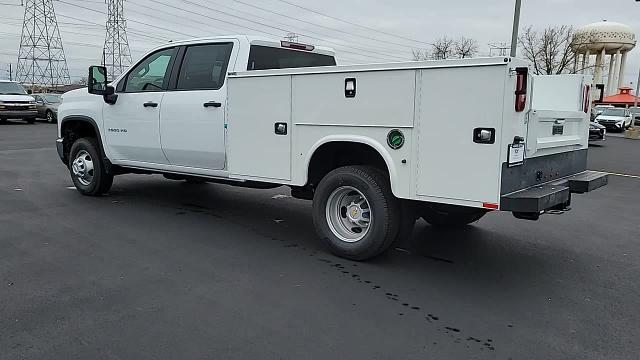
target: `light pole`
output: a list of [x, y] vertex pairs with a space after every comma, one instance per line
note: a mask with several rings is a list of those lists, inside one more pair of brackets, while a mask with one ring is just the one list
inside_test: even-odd
[[517, 47], [519, 27], [520, 18], [521, 0], [516, 0], [515, 5], [514, 17], [512, 34], [511, 47], [511, 51], [510, 55], [511, 57], [515, 57], [517, 52]]
[[[640, 71], [639, 69], [638, 80], [636, 84], [636, 89], [634, 99], [634, 111], [637, 111], [638, 105], [638, 99], [640, 88]], [[632, 114], [632, 122], [631, 126], [634, 127], [635, 127], [635, 119], [636, 115], [634, 114]], [[622, 76], [622, 75], [623, 74], [619, 75]]]

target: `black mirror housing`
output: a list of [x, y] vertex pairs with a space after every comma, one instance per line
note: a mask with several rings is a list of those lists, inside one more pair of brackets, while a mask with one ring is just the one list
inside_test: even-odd
[[90, 94], [101, 95], [109, 95], [108, 92], [107, 69], [103, 66], [90, 66], [89, 70], [88, 83], [88, 91]]

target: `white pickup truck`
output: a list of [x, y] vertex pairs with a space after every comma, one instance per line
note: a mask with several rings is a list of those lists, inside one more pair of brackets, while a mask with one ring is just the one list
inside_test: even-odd
[[293, 197], [313, 200], [313, 220], [319, 236], [336, 255], [361, 261], [386, 251], [394, 241], [410, 233], [418, 216], [435, 226], [462, 226], [476, 221], [489, 212], [499, 210], [512, 212], [517, 218], [535, 220], [544, 212], [570, 209], [571, 193], [584, 193], [607, 184], [607, 175], [586, 171], [589, 117], [589, 78], [579, 75], [532, 77], [526, 62], [507, 57], [344, 66], [337, 66], [331, 49], [283, 41], [272, 41], [246, 36], [233, 36], [175, 42], [155, 48], [109, 85], [104, 67], [90, 67], [89, 90], [67, 92], [59, 109], [58, 152], [80, 193], [95, 196], [109, 192], [114, 175], [129, 173], [156, 173], [172, 179], [198, 180], [261, 188], [289, 185]]

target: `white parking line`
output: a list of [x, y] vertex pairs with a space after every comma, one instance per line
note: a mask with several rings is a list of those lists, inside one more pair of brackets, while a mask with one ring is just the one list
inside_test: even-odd
[[622, 174], [618, 173], [606, 172], [602, 172], [609, 175], [624, 177], [639, 179], [640, 179], [640, 176], [636, 175]]

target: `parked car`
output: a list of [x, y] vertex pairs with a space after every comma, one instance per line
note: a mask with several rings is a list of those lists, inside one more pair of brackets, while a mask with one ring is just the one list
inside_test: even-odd
[[604, 141], [606, 138], [606, 130], [605, 126], [602, 125], [594, 121], [590, 123], [589, 130], [589, 140], [590, 142], [597, 141]]
[[591, 112], [597, 116], [601, 114], [602, 114], [603, 111], [609, 108], [614, 108], [614, 106], [612, 105], [596, 105]]
[[38, 117], [46, 119], [48, 123], [53, 123], [57, 121], [57, 117], [58, 107], [61, 102], [61, 95], [57, 94], [32, 94], [35, 100], [37, 105]]
[[35, 122], [37, 112], [36, 105], [34, 98], [28, 95], [23, 86], [16, 82], [4, 80], [0, 80], [0, 123], [6, 122], [7, 119], [19, 119], [24, 120], [30, 124]]
[[606, 108], [601, 114], [596, 117], [596, 121], [608, 129], [612, 130], [623, 131], [631, 127], [632, 123], [631, 113], [630, 115], [629, 109], [619, 108]]
[[640, 125], [640, 107], [632, 107], [630, 108], [629, 109], [631, 114], [634, 121], [635, 125]]

